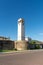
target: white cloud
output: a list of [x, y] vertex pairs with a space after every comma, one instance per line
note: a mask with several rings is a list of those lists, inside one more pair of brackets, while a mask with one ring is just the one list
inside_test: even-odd
[[39, 33], [39, 35], [43, 35], [43, 33]]

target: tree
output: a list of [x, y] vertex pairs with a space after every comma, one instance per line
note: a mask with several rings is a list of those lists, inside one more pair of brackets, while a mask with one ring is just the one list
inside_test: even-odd
[[33, 40], [29, 43], [32, 44], [36, 44], [36, 41]]

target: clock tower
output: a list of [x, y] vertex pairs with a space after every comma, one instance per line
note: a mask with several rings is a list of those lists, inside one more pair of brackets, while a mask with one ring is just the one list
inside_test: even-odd
[[21, 40], [25, 40], [25, 33], [24, 24], [24, 20], [21, 18], [19, 18], [18, 21], [18, 40], [20, 41]]

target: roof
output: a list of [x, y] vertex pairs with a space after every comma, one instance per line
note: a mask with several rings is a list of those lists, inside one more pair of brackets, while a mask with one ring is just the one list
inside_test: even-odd
[[5, 37], [1, 36], [0, 35], [0, 40], [10, 40], [10, 38]]

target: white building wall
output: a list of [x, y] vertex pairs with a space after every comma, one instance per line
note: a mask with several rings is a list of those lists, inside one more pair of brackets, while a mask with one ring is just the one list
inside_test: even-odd
[[18, 23], [18, 40], [21, 40], [22, 39], [21, 32], [21, 23]]

